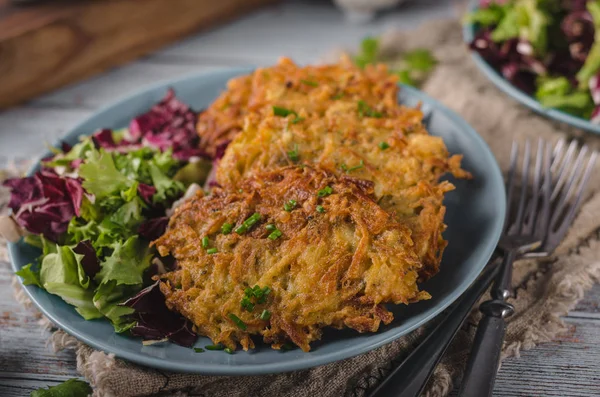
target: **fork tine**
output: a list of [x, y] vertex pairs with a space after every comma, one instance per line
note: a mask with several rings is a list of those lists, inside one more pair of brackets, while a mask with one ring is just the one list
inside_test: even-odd
[[[583, 176], [581, 176], [581, 180], [575, 194], [575, 200], [564, 217], [560, 225], [556, 228], [555, 237], [554, 237], [557, 242], [561, 240], [572, 222], [578, 210], [582, 203], [585, 189], [591, 177], [598, 155], [598, 151], [593, 151], [589, 159], [584, 171], [582, 169]], [[578, 180], [581, 173], [574, 178]]]
[[538, 218], [538, 206], [540, 194], [540, 186], [542, 178], [542, 164], [544, 157], [546, 145], [544, 139], [540, 138], [538, 140], [538, 146], [535, 161], [534, 175], [531, 198], [527, 206], [527, 212], [525, 216], [526, 221], [523, 228], [523, 233], [532, 234]]
[[552, 230], [556, 230], [556, 224], [561, 218], [566, 205], [575, 190], [577, 183], [576, 183], [581, 176], [580, 171], [584, 164], [584, 160], [588, 150], [587, 145], [584, 145], [579, 152], [576, 158], [571, 170], [568, 170], [564, 173], [569, 176], [561, 190], [554, 208], [553, 215], [550, 222], [550, 226]]
[[556, 169], [557, 169], [565, 149], [566, 141], [563, 137], [557, 141], [557, 142], [552, 151], [552, 173], [556, 173]]
[[571, 160], [578, 146], [577, 142], [573, 140], [569, 145], [565, 154], [562, 158], [559, 164], [560, 164], [558, 171], [556, 173], [557, 177], [557, 181], [554, 187], [551, 200], [554, 201], [560, 192], [563, 185], [568, 175], [568, 171]]
[[523, 220], [525, 212], [527, 192], [529, 176], [529, 171], [531, 155], [531, 147], [530, 142], [528, 139], [525, 143], [524, 158], [522, 168], [522, 178], [521, 189], [517, 211], [517, 214], [515, 220], [516, 233], [521, 233], [524, 224]]
[[505, 233], [509, 228], [509, 224], [513, 197], [514, 191], [515, 180], [519, 146], [517, 142], [513, 141], [512, 143], [509, 168], [507, 184], [507, 205], [504, 226]]
[[549, 237], [549, 226], [551, 206], [552, 187], [551, 184], [552, 177], [551, 160], [552, 149], [550, 144], [546, 144], [546, 155], [544, 161], [544, 179], [549, 182], [544, 184], [542, 188], [542, 206], [538, 216], [539, 220], [535, 234], [544, 244]]

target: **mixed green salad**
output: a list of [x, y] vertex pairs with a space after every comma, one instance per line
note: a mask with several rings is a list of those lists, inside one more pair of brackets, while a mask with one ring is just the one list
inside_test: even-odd
[[476, 36], [470, 45], [471, 49], [477, 52], [505, 78], [518, 88], [533, 96], [545, 107], [555, 108], [596, 123], [600, 123], [600, 0], [481, 0], [479, 8], [467, 16], [467, 21], [476, 24], [478, 28]]
[[192, 345], [196, 337], [187, 321], [166, 309], [162, 296], [150, 278], [170, 265], [158, 260], [148, 243], [163, 234], [167, 224], [167, 212], [175, 201], [182, 197], [191, 182], [203, 182], [211, 163], [197, 148], [198, 139], [195, 129], [197, 114], [175, 98], [173, 92], [169, 92], [166, 98], [148, 112], [135, 118], [126, 130], [101, 130], [71, 146], [66, 144], [42, 161], [40, 169], [31, 176], [6, 180], [3, 185], [11, 189], [10, 207], [13, 219], [26, 233], [25, 242], [40, 248], [42, 253], [36, 262], [27, 265], [17, 272], [25, 284], [35, 285], [61, 298], [72, 306], [85, 320], [105, 318], [111, 322], [116, 332], [129, 332], [149, 340], [171, 340], [186, 346]]

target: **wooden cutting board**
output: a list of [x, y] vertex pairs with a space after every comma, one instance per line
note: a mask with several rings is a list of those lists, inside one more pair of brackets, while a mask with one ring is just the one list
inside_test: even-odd
[[0, 109], [28, 100], [46, 92], [101, 72], [111, 67], [128, 62], [198, 30], [213, 26], [266, 4], [273, 3], [278, 0], [52, 0], [48, 0], [17, 6], [9, 0], [0, 0]]

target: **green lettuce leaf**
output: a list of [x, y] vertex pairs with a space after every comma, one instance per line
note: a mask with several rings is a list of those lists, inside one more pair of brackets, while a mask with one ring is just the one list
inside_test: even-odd
[[565, 108], [585, 110], [588, 109], [593, 109], [593, 102], [591, 97], [589, 93], [585, 92], [578, 91], [570, 94], [564, 95], [547, 95], [541, 98], [540, 97], [540, 102], [543, 106], [551, 108]]
[[153, 201], [156, 203], [166, 203], [174, 199], [179, 197], [184, 193], [185, 189], [184, 185], [180, 182], [172, 179], [165, 175], [156, 164], [148, 164], [153, 185], [157, 190], [153, 197]]
[[73, 252], [72, 248], [68, 246], [56, 246], [56, 252], [47, 254], [42, 261], [40, 272], [40, 282], [43, 288], [52, 294], [58, 295], [66, 302], [74, 306], [77, 311], [86, 319], [100, 318], [102, 315], [95, 307], [92, 302], [93, 294], [93, 290], [88, 289], [91, 280], [85, 273], [80, 261], [83, 256]]
[[110, 281], [99, 286], [96, 291], [93, 298], [93, 302], [96, 308], [106, 317], [110, 319], [117, 332], [122, 332], [132, 327], [136, 323], [129, 316], [134, 313], [134, 309], [124, 306], [118, 306], [137, 292], [140, 288], [134, 289], [125, 285], [119, 285], [114, 281]]
[[548, 28], [552, 20], [546, 8], [544, 8], [544, 2], [539, 0], [520, 0], [515, 6], [516, 17], [519, 28], [519, 37], [530, 42], [537, 55], [541, 56], [546, 55], [548, 43]]
[[144, 204], [142, 200], [136, 197], [135, 199], [123, 205], [107, 218], [113, 223], [120, 225], [124, 230], [128, 230], [132, 234], [136, 234], [137, 228], [143, 220], [142, 211]]
[[102, 150], [98, 151], [94, 150], [88, 153], [86, 161], [79, 166], [79, 174], [84, 180], [82, 184], [86, 191], [95, 195], [96, 200], [100, 200], [115, 193], [120, 193], [120, 191], [129, 189], [134, 182], [133, 180], [129, 179], [116, 168], [112, 154]]
[[572, 91], [572, 87], [570, 81], [565, 77], [559, 77], [553, 78], [543, 77], [538, 79], [537, 84], [537, 90], [535, 96], [539, 100], [548, 96], [561, 96], [566, 95]]
[[506, 11], [504, 18], [500, 21], [497, 27], [492, 31], [491, 35], [492, 41], [499, 42], [515, 38], [519, 36], [519, 25], [517, 19], [517, 13], [515, 9], [511, 9]]
[[60, 296], [67, 303], [75, 307], [75, 309], [85, 320], [89, 320], [103, 317], [102, 313], [100, 313], [94, 305], [92, 300], [94, 295], [94, 291], [84, 289], [77, 285], [62, 283], [47, 282], [43, 284], [43, 288], [49, 293]]
[[32, 269], [32, 264], [28, 264], [20, 269], [15, 274], [21, 277], [24, 285], [35, 285], [39, 287], [43, 287], [40, 281], [40, 275], [38, 270]]
[[81, 241], [88, 240], [94, 243], [97, 239], [100, 233], [98, 226], [96, 222], [92, 220], [87, 222], [81, 218], [73, 218], [69, 223], [67, 230], [67, 234], [68, 236], [67, 241], [71, 244], [76, 244]]
[[90, 137], [86, 137], [78, 143], [72, 147], [70, 151], [64, 154], [60, 154], [56, 156], [51, 160], [44, 163], [46, 167], [66, 166], [70, 166], [71, 162], [77, 159], [85, 159], [88, 152], [93, 151], [94, 149], [94, 145], [92, 140]]
[[69, 379], [63, 383], [50, 387], [47, 389], [39, 389], [31, 392], [30, 397], [86, 397], [92, 394], [92, 388], [84, 381], [76, 379]]
[[111, 281], [115, 281], [117, 285], [141, 285], [143, 282], [143, 272], [149, 267], [151, 258], [147, 244], [143, 243], [137, 236], [132, 236], [123, 243], [116, 243], [112, 254], [101, 263], [101, 269], [95, 278], [98, 283], [103, 284]]
[[488, 7], [483, 8], [479, 8], [467, 15], [464, 22], [471, 23], [475, 23], [485, 27], [488, 26], [497, 25], [504, 17], [506, 13], [506, 5], [500, 5], [495, 3], [491, 3]]
[[150, 173], [149, 164], [153, 164], [157, 166], [161, 172], [171, 178], [177, 171], [181, 165], [179, 161], [173, 158], [171, 149], [162, 152], [146, 147], [124, 154], [113, 156], [116, 168], [129, 179], [136, 180], [142, 183], [148, 184], [152, 184], [152, 179]]

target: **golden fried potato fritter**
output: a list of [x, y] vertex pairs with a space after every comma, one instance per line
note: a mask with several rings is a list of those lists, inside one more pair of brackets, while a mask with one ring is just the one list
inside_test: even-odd
[[421, 112], [406, 108], [398, 112], [397, 96], [398, 90], [396, 79], [388, 73], [385, 66], [370, 67], [364, 70], [358, 68], [346, 57], [339, 64], [299, 67], [288, 58], [282, 58], [276, 66], [257, 69], [254, 73], [230, 80], [226, 91], [215, 100], [206, 110], [199, 115], [197, 129], [201, 139], [200, 148], [213, 156], [218, 147], [234, 139], [244, 128], [245, 119], [250, 113], [264, 116], [273, 115], [273, 106], [299, 111], [299, 116], [304, 117], [308, 114], [318, 117], [328, 114], [332, 115], [345, 112], [345, 107], [349, 104], [355, 109], [357, 101], [362, 100], [371, 104], [376, 104], [377, 111], [393, 114], [402, 113], [401, 117], [411, 119], [413, 123], [420, 121]]
[[[376, 203], [372, 183], [308, 167], [292, 166], [270, 172], [261, 172], [239, 182], [235, 187], [215, 188], [210, 196], [204, 196], [202, 192], [176, 209], [165, 234], [154, 243], [162, 256], [173, 255], [177, 262], [177, 270], [160, 276], [160, 288], [165, 296], [168, 307], [181, 313], [195, 324], [197, 332], [233, 349], [239, 343], [246, 349], [254, 347], [250, 334], [262, 335], [264, 341], [278, 348], [289, 339], [308, 352], [310, 342], [320, 338], [322, 327], [348, 327], [361, 332], [375, 332], [383, 321], [387, 325], [394, 317], [385, 307], [385, 303], [405, 304], [429, 298], [429, 294], [417, 288], [418, 272], [422, 265], [416, 252], [410, 230]], [[251, 298], [252, 310], [242, 305], [246, 288], [270, 289], [263, 303]], [[249, 218], [260, 219], [245, 230], [238, 229]]]
[[[232, 139], [217, 169], [217, 182], [222, 185], [234, 185], [244, 178], [255, 173], [299, 163], [311, 165], [335, 174], [374, 182], [375, 198], [382, 208], [393, 214], [412, 231], [417, 252], [424, 265], [421, 275], [424, 280], [437, 273], [446, 242], [443, 238], [445, 208], [443, 204], [444, 194], [453, 189], [453, 184], [438, 181], [443, 174], [451, 173], [458, 177], [469, 177], [468, 173], [460, 168], [461, 156], [450, 156], [441, 138], [429, 135], [421, 121], [423, 116], [420, 110], [402, 106], [397, 103], [398, 87], [394, 77], [388, 74], [384, 66], [370, 67], [363, 71], [350, 63], [338, 65], [299, 67], [284, 58], [279, 64], [271, 68], [259, 69], [253, 74], [232, 81], [227, 91], [200, 117], [199, 132], [203, 137], [214, 137], [214, 125], [221, 125], [220, 121], [215, 121], [218, 109], [227, 105], [238, 110], [245, 116], [243, 130], [228, 130], [227, 139]], [[281, 108], [290, 112], [287, 116], [281, 116]], [[234, 119], [229, 121], [240, 126], [242, 121]], [[214, 124], [204, 124], [203, 120], [213, 120]]]

